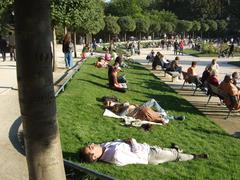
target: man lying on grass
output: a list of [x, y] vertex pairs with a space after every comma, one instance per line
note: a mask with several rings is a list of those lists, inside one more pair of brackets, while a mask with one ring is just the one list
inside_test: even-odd
[[[105, 107], [110, 110], [114, 113], [120, 116], [128, 116], [133, 117], [133, 118], [147, 121], [160, 123], [165, 124], [169, 122], [169, 120], [183, 120], [186, 118], [183, 116], [172, 116], [168, 115], [164, 109], [157, 103], [155, 99], [152, 99], [148, 101], [141, 105], [134, 105], [127, 103], [129, 102], [121, 103], [109, 100], [104, 102]], [[151, 109], [154, 108], [155, 110]]]
[[203, 158], [208, 158], [208, 154], [204, 153], [200, 154], [185, 154], [177, 145], [173, 144], [171, 148], [162, 148], [158, 146], [152, 146], [145, 143], [143, 144], [139, 143], [134, 139], [132, 138], [127, 140], [118, 140], [104, 143], [100, 144], [91, 144], [86, 146], [81, 149], [80, 154], [80, 160], [83, 162], [91, 162], [89, 163], [95, 162], [99, 160], [110, 163], [115, 164], [119, 166], [122, 166], [130, 164], [155, 164], [155, 165], [166, 162], [175, 161], [186, 161], [194, 159]]

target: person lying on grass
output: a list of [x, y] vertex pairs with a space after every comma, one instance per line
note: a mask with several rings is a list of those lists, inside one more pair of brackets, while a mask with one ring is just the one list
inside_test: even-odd
[[87, 162], [92, 163], [98, 161], [102, 161], [117, 165], [118, 166], [122, 166], [130, 164], [153, 164], [155, 165], [167, 162], [174, 161], [186, 161], [194, 159], [204, 158], [208, 158], [208, 153], [194, 154], [185, 154], [176, 144], [172, 144], [171, 148], [162, 148], [158, 146], [152, 146], [148, 144], [144, 143], [138, 143], [135, 139], [131, 138], [127, 140], [117, 140], [100, 144], [90, 144], [84, 147], [80, 151], [80, 160], [83, 162]]
[[[172, 116], [168, 115], [166, 111], [159, 105], [155, 99], [152, 99], [150, 100], [139, 106], [140, 105], [135, 105], [129, 104], [129, 102], [122, 103], [111, 101], [112, 100], [106, 101], [104, 103], [105, 107], [110, 110], [114, 113], [120, 116], [128, 116], [132, 117], [136, 119], [144, 120], [154, 122], [165, 124], [169, 122], [169, 120], [183, 120], [186, 118], [183, 116]], [[154, 108], [155, 110], [151, 109]]]

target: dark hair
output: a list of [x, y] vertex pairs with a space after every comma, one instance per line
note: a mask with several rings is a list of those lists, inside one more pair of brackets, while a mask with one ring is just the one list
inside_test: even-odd
[[196, 61], [192, 61], [192, 66], [197, 65], [197, 62]]
[[97, 161], [98, 160], [93, 160], [91, 156], [92, 155], [86, 154], [85, 148], [86, 149], [87, 146], [86, 146], [82, 148], [81, 148], [79, 152], [79, 158], [80, 162], [82, 162], [93, 163]]
[[118, 103], [120, 104], [116, 104], [112, 106], [106, 108], [117, 114], [119, 114], [124, 111], [128, 108], [128, 106], [124, 106], [124, 104], [122, 103]]
[[237, 78], [238, 77], [238, 73], [237, 72], [233, 72], [232, 74], [232, 78]]

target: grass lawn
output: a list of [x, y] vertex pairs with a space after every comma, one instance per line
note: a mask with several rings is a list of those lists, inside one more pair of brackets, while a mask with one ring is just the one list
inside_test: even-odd
[[[202, 114], [189, 103], [177, 94], [169, 87], [163, 83], [147, 70], [138, 64], [132, 64], [130, 69], [125, 69], [125, 73], [128, 80], [129, 91], [125, 93], [116, 92], [107, 88], [107, 69], [96, 69], [93, 65], [96, 59], [90, 59], [82, 66], [80, 71], [76, 74], [64, 92], [57, 98], [58, 118], [60, 128], [63, 153], [66, 159], [78, 162], [78, 152], [80, 148], [90, 142], [99, 143], [115, 139], [125, 139], [130, 137], [134, 137], [140, 142], [146, 142], [153, 145], [158, 145], [164, 147], [169, 147], [171, 143], [176, 143], [187, 152], [198, 153], [203, 152], [207, 152], [210, 156], [209, 160], [196, 160], [185, 162], [173, 162], [157, 165], [131, 165], [120, 167], [101, 162], [93, 164], [88, 164], [82, 163], [81, 165], [114, 177], [117, 179], [129, 180], [130, 179], [165, 179], [225, 179], [239, 179], [240, 175], [240, 140], [228, 135], [219, 127]], [[152, 131], [146, 132], [140, 128], [131, 128], [122, 126], [118, 119], [102, 117], [103, 111], [102, 104], [95, 99], [106, 95], [115, 95], [123, 101], [140, 104], [154, 97], [170, 114], [183, 115], [187, 116], [184, 122], [174, 121], [164, 126], [153, 126]]]
[[216, 57], [219, 55], [217, 53], [207, 54], [206, 54], [202, 52], [191, 49], [184, 49], [184, 53], [187, 54], [197, 57]]
[[227, 63], [230, 64], [240, 67], [240, 61], [232, 61], [230, 62]]

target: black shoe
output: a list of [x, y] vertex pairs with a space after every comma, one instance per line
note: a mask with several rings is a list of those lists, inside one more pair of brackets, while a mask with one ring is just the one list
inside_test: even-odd
[[185, 120], [185, 116], [174, 116], [175, 121], [176, 120], [180, 120], [181, 121]]
[[196, 159], [208, 159], [209, 157], [210, 156], [206, 153], [203, 153], [199, 154], [193, 154], [195, 160]]
[[182, 151], [184, 150], [180, 149], [180, 147], [174, 143], [172, 143], [170, 148], [175, 149], [180, 153], [184, 152]]

